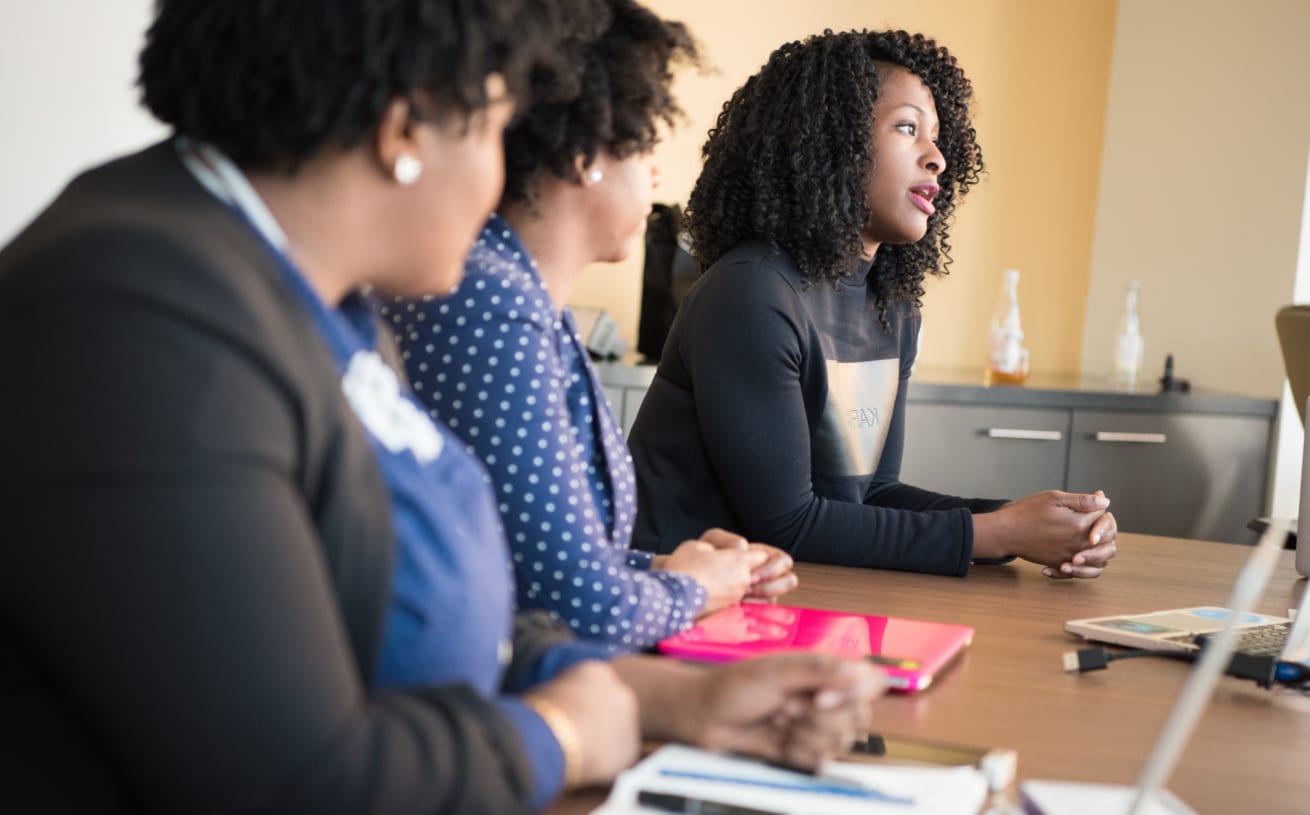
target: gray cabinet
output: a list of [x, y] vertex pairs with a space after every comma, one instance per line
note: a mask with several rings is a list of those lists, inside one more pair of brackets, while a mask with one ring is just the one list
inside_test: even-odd
[[1269, 454], [1270, 420], [1250, 416], [1179, 414], [1175, 415], [1091, 410], [1074, 412], [1070, 442], [1067, 490], [1083, 492], [1101, 488], [1112, 498], [1112, 510], [1120, 527], [1126, 531], [1212, 540], [1242, 542], [1251, 539], [1245, 525], [1250, 518], [1264, 513]]
[[1064, 484], [1071, 416], [1068, 410], [956, 405], [912, 402], [907, 410], [907, 428], [901, 475], [904, 482], [948, 494], [975, 497], [1012, 498]]
[[1108, 410], [1010, 408], [909, 401], [902, 481], [943, 493], [973, 497], [1017, 498], [1050, 488], [1089, 493], [1101, 489], [1109, 496], [1118, 525], [1122, 531], [1230, 542], [1248, 542], [1247, 520], [1264, 513], [1272, 417]]

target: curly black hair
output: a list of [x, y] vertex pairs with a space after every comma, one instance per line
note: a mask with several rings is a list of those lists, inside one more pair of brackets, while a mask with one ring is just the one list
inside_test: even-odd
[[872, 110], [879, 88], [877, 63], [894, 63], [920, 76], [933, 95], [940, 122], [938, 145], [948, 165], [936, 180], [940, 188], [925, 237], [913, 244], [880, 246], [869, 279], [886, 327], [888, 305], [905, 300], [920, 305], [925, 274], [945, 274], [950, 263], [949, 227], [957, 203], [978, 180], [985, 167], [970, 116], [972, 87], [952, 54], [923, 35], [897, 31], [855, 31], [839, 33], [827, 32], [784, 45], [727, 101], [703, 148], [704, 166], [689, 199], [686, 219], [696, 254], [703, 270], [740, 242], [754, 238], [789, 254], [808, 281], [836, 281], [856, 270], [864, 247], [859, 233], [871, 215], [866, 197], [867, 181], [876, 157], [871, 154]]
[[547, 171], [562, 179], [574, 178], [576, 157], [589, 164], [602, 150], [618, 159], [653, 149], [658, 137], [659, 121], [673, 125], [682, 112], [671, 94], [672, 68], [677, 63], [699, 64], [695, 42], [683, 24], [665, 20], [632, 0], [564, 0], [560, 4], [561, 23], [566, 33], [555, 64], [538, 64], [532, 74], [529, 91], [533, 101], [505, 133], [506, 178], [503, 203], [530, 203], [539, 181]]
[[539, 59], [550, 59], [560, 32], [551, 4], [543, 0], [160, 0], [139, 61], [138, 83], [145, 107], [179, 134], [216, 145], [242, 167], [291, 171], [326, 147], [351, 148], [371, 137], [392, 99], [409, 96], [416, 117], [466, 116], [486, 105], [484, 78], [494, 70], [504, 74], [514, 97], [523, 97], [528, 73]]

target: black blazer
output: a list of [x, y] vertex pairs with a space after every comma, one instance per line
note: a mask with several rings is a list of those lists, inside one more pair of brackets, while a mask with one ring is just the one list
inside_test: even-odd
[[[368, 687], [390, 593], [393, 543], [388, 496], [367, 440], [341, 395], [339, 374], [309, 317], [247, 225], [197, 184], [166, 142], [78, 177], [0, 256], [0, 657], [0, 809], [16, 812], [250, 812], [515, 813], [527, 808], [530, 771], [515, 730], [495, 708], [466, 687], [376, 692]], [[517, 641], [520, 666], [554, 635]]]

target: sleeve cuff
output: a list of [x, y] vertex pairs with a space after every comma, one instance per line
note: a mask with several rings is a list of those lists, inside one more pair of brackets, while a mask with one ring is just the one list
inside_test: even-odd
[[504, 689], [510, 692], [522, 692], [536, 685], [549, 680], [572, 667], [589, 660], [609, 661], [611, 654], [609, 650], [602, 642], [580, 641], [569, 641], [552, 646], [544, 652], [534, 665], [522, 675], [515, 684]]
[[[1011, 502], [1005, 500], [973, 499], [970, 503], [970, 516], [994, 511]], [[997, 558], [970, 558], [970, 565], [1004, 565], [1013, 561], [1017, 558], [1013, 555]], [[970, 520], [968, 531], [968, 544], [970, 553], [972, 553], [973, 539], [973, 532], [972, 521]]]
[[688, 575], [669, 571], [652, 572], [668, 587], [672, 602], [671, 613], [669, 619], [669, 629], [664, 633], [667, 637], [690, 627], [708, 602], [708, 595], [701, 583]]
[[537, 673], [537, 682], [548, 681], [563, 672], [583, 662], [591, 660], [608, 662], [611, 657], [610, 651], [601, 642], [580, 640], [553, 647], [542, 656]]
[[532, 789], [531, 804], [533, 812], [541, 812], [563, 791], [565, 760], [563, 750], [545, 721], [525, 704], [517, 699], [502, 697], [496, 701], [499, 709], [515, 726], [531, 765], [531, 777]]

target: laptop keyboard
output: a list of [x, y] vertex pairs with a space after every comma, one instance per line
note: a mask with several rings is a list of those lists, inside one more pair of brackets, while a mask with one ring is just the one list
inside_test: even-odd
[[[1252, 627], [1243, 631], [1238, 637], [1233, 652], [1255, 656], [1277, 656], [1282, 653], [1293, 622], [1284, 622]], [[1213, 635], [1199, 635], [1196, 639], [1198, 645], [1213, 637]]]

